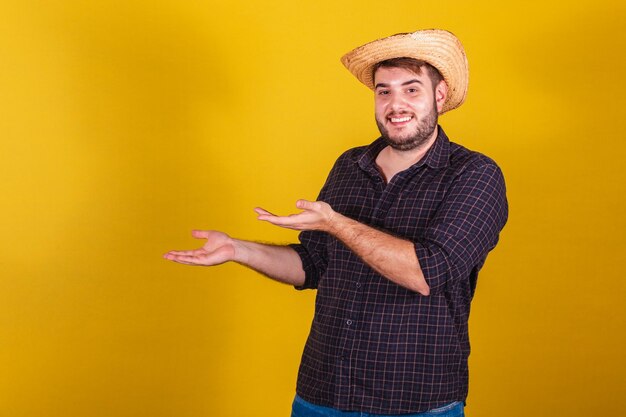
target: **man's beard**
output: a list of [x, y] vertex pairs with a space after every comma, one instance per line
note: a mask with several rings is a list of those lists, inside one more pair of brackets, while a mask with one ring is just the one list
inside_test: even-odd
[[420, 120], [415, 131], [411, 136], [400, 138], [391, 138], [383, 122], [376, 118], [376, 122], [382, 137], [390, 148], [402, 151], [409, 151], [420, 147], [428, 141], [437, 127], [438, 119], [438, 113], [435, 104], [430, 113]]

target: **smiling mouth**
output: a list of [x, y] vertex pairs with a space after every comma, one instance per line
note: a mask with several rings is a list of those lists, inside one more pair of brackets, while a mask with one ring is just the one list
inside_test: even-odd
[[413, 118], [413, 116], [390, 116], [386, 119], [389, 121], [393, 124], [396, 125], [401, 125], [410, 122]]

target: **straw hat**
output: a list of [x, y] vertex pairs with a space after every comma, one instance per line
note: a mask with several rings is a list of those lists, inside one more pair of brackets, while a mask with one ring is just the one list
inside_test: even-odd
[[370, 89], [374, 90], [372, 68], [376, 63], [392, 58], [407, 57], [425, 61], [438, 69], [448, 86], [448, 96], [443, 106], [442, 113], [453, 109], [461, 105], [464, 101], [467, 93], [469, 76], [467, 59], [462, 45], [456, 36], [445, 30], [430, 29], [432, 30], [422, 30], [411, 33], [402, 33], [370, 42], [353, 50], [342, 57], [341, 61], [346, 68]]

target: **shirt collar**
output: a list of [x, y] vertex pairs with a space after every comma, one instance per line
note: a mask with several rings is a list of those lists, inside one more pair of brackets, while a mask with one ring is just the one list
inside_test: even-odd
[[[438, 134], [436, 139], [422, 159], [406, 170], [413, 170], [424, 165], [434, 169], [438, 169], [443, 168], [449, 165], [450, 151], [450, 143], [448, 138], [441, 126], [438, 126]], [[387, 146], [382, 136], [366, 147], [365, 151], [358, 157], [356, 161], [360, 168], [369, 172], [378, 172], [375, 164], [376, 156]]]

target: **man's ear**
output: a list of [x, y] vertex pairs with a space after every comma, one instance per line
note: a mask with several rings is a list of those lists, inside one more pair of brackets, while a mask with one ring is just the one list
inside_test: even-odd
[[447, 84], [445, 80], [441, 80], [435, 88], [435, 99], [437, 107], [438, 113], [442, 113], [442, 109], [447, 97], [448, 92], [448, 88]]

